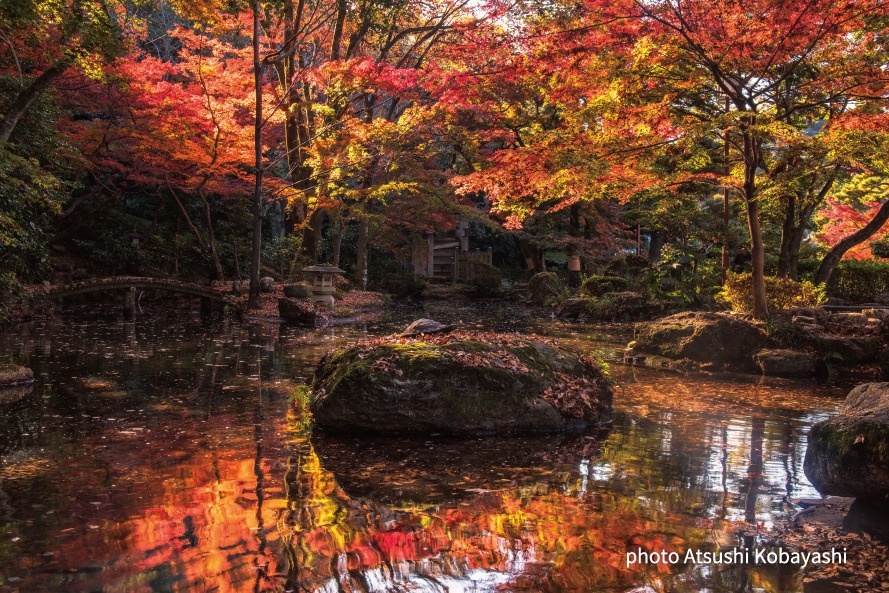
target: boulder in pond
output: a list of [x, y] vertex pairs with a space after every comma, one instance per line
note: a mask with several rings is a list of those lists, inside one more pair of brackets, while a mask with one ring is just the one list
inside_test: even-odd
[[764, 349], [754, 355], [754, 361], [764, 375], [773, 376], [796, 377], [812, 375], [816, 369], [816, 357], [810, 353], [784, 349]]
[[452, 331], [457, 326], [442, 324], [432, 319], [421, 318], [409, 324], [405, 330], [399, 336], [406, 337], [427, 334], [444, 333]]
[[653, 354], [676, 360], [686, 359], [699, 363], [722, 365], [736, 369], [753, 369], [753, 355], [767, 343], [767, 335], [759, 326], [735, 315], [704, 312], [684, 312], [656, 320], [637, 324], [635, 330], [635, 350], [640, 353]]
[[448, 334], [425, 335], [419, 338], [395, 338], [381, 339], [334, 351], [321, 359], [311, 384], [313, 417], [318, 426], [330, 432], [350, 433], [405, 434], [439, 433], [448, 434], [545, 433], [583, 428], [604, 423], [610, 414], [613, 388], [597, 363], [551, 343], [512, 334], [455, 332]]
[[0, 387], [29, 384], [34, 381], [33, 371], [29, 368], [23, 366], [12, 364], [0, 364]]
[[314, 325], [316, 317], [316, 313], [312, 302], [307, 299], [301, 299], [284, 297], [278, 299], [279, 316], [292, 323], [307, 325]]
[[552, 272], [540, 272], [531, 277], [528, 283], [528, 294], [530, 302], [536, 305], [545, 305], [560, 293], [561, 287], [558, 276]]
[[576, 320], [586, 316], [589, 306], [588, 300], [582, 297], [572, 297], [560, 302], [556, 308], [555, 313], [559, 318]]
[[837, 415], [814, 425], [810, 432], [804, 464], [805, 474], [816, 488], [824, 495], [849, 496], [863, 499], [884, 500], [889, 496], [889, 382], [861, 384], [850, 392]]

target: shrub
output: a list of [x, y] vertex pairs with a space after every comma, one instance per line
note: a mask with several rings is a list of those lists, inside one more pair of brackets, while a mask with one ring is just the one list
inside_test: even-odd
[[[813, 307], [821, 305], [826, 300], [824, 287], [815, 285], [808, 281], [798, 282], [788, 278], [766, 277], [766, 294], [770, 310]], [[727, 272], [726, 282], [722, 289], [716, 296], [717, 301], [735, 311], [743, 313], [752, 313], [753, 309], [752, 286], [752, 275], [748, 273], [739, 273]]]
[[889, 262], [870, 260], [845, 260], [840, 262], [834, 270], [828, 283], [827, 291], [831, 296], [840, 298], [845, 300], [862, 302], [872, 300], [875, 295], [889, 292]]
[[885, 237], [870, 244], [871, 253], [872, 253], [874, 257], [879, 258], [889, 259], [889, 237]]
[[385, 278], [383, 284], [384, 289], [390, 294], [397, 298], [412, 297], [420, 295], [427, 286], [427, 282], [419, 276], [412, 274], [407, 275], [390, 275]]
[[650, 263], [646, 256], [631, 254], [624, 254], [608, 261], [605, 265], [605, 272], [612, 274], [621, 274], [629, 276], [636, 276], [643, 272], [649, 265]]
[[602, 296], [607, 293], [612, 292], [620, 292], [626, 290], [627, 286], [627, 280], [621, 277], [615, 276], [593, 275], [586, 278], [583, 282], [580, 289], [580, 293], [587, 296]]
[[500, 288], [502, 283], [502, 275], [499, 269], [492, 265], [478, 260], [468, 260], [463, 263], [466, 283], [479, 288], [491, 290], [495, 290]]

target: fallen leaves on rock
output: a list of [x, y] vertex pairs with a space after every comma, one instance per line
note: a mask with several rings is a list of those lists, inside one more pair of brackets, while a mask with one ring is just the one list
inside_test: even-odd
[[[532, 370], [515, 354], [516, 350], [542, 343], [553, 348], [561, 348], [554, 340], [513, 333], [457, 330], [446, 334], [424, 334], [409, 336], [392, 335], [375, 337], [362, 340], [356, 344], [359, 358], [367, 358], [378, 347], [390, 345], [457, 346], [440, 351], [441, 355], [468, 367], [499, 368], [521, 373], [528, 373]], [[555, 373], [557, 380], [553, 382], [541, 393], [541, 397], [562, 413], [580, 419], [600, 407], [602, 392], [609, 389], [606, 379], [601, 376], [597, 363], [591, 357], [577, 356], [588, 372], [584, 375], [575, 375], [559, 371]], [[403, 372], [397, 365], [400, 355], [396, 352], [373, 362], [370, 368], [372, 372], [392, 373], [402, 377]], [[480, 342], [489, 347], [485, 349], [459, 349], [459, 343]]]
[[789, 520], [777, 525], [767, 533], [766, 538], [791, 551], [808, 552], [823, 552], [832, 548], [839, 550], [845, 549], [847, 562], [834, 564], [811, 564], [800, 570], [804, 583], [830, 583], [842, 590], [857, 593], [870, 593], [878, 591], [889, 591], [889, 549], [886, 544], [875, 539], [867, 533], [857, 533], [815, 522], [802, 522]]

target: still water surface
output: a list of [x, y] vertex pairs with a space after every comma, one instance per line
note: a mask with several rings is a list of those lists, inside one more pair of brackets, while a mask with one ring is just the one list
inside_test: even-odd
[[37, 375], [33, 391], [17, 402], [0, 403], [0, 591], [132, 592], [189, 591], [450, 591], [621, 591], [801, 591], [794, 569], [733, 566], [626, 566], [626, 550], [715, 549], [737, 543], [729, 530], [736, 522], [767, 523], [793, 512], [791, 498], [817, 496], [801, 470], [808, 427], [836, 409], [847, 389], [789, 380], [680, 374], [614, 365], [611, 374], [618, 383], [613, 429], [606, 434], [522, 438], [442, 439], [355, 439], [308, 433], [305, 418], [288, 403], [294, 385], [307, 378], [323, 353], [367, 334], [389, 334], [421, 315], [488, 329], [545, 334], [584, 351], [612, 350], [630, 338], [534, 316], [527, 311], [495, 305], [479, 309], [396, 309], [376, 319], [313, 331], [258, 322], [202, 321], [198, 316], [149, 317], [130, 322], [96, 317], [30, 324], [0, 335], [0, 360], [29, 365]]

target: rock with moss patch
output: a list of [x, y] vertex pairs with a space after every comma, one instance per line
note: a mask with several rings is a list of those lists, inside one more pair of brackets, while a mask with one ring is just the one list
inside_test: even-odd
[[719, 365], [736, 370], [750, 370], [754, 369], [753, 356], [767, 343], [767, 336], [762, 328], [737, 316], [727, 314], [698, 312], [684, 312], [649, 322], [637, 324], [635, 330], [636, 350], [641, 353], [654, 354], [677, 360], [685, 359], [710, 365]]
[[866, 499], [885, 500], [889, 495], [889, 383], [865, 383], [852, 390], [847, 397], [838, 415], [816, 424], [811, 429], [804, 465], [805, 474], [816, 488], [824, 495], [851, 496]]
[[457, 326], [453, 325], [446, 325], [430, 319], [423, 318], [415, 321], [408, 325], [404, 331], [400, 335], [403, 337], [409, 337], [427, 334], [443, 333], [451, 331]]
[[283, 290], [284, 296], [290, 298], [302, 299], [312, 297], [312, 287], [307, 284], [297, 283], [299, 284], [292, 284], [284, 285]]
[[754, 360], [764, 375], [792, 377], [807, 376], [815, 372], [816, 362], [815, 358], [811, 353], [782, 349], [764, 349], [754, 355]]
[[550, 343], [512, 335], [457, 332], [414, 339], [380, 340], [332, 352], [321, 360], [312, 382], [313, 396], [312, 409], [316, 424], [328, 431], [350, 433], [420, 434], [425, 433], [467, 434], [522, 433], [544, 433], [583, 428], [605, 422], [611, 409], [613, 390], [601, 369], [595, 362]]
[[312, 302], [307, 299], [301, 299], [284, 297], [278, 299], [279, 316], [291, 323], [306, 325], [314, 325], [316, 318], [316, 313]]
[[561, 302], [556, 308], [555, 312], [558, 317], [565, 319], [571, 319], [576, 320], [586, 317], [589, 307], [588, 299], [581, 297], [571, 297]]
[[12, 364], [0, 364], [0, 387], [20, 385], [31, 384], [34, 379], [33, 371], [29, 368], [23, 366]]
[[530, 302], [536, 305], [546, 305], [561, 292], [561, 287], [557, 274], [550, 272], [540, 272], [531, 277], [528, 283], [528, 294]]

